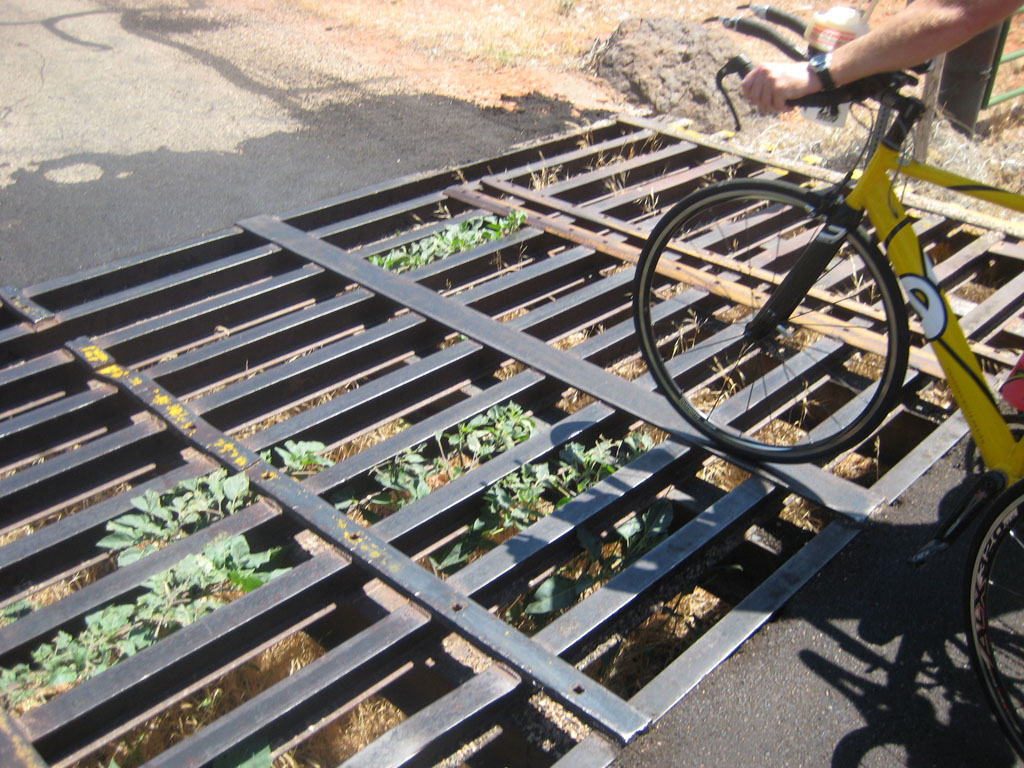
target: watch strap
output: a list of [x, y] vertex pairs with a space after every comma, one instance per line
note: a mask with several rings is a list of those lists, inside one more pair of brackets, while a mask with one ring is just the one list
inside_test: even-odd
[[823, 90], [828, 91], [836, 89], [836, 84], [831, 75], [829, 69], [831, 65], [832, 53], [828, 52], [815, 55], [808, 60], [808, 70], [816, 75], [820, 80]]

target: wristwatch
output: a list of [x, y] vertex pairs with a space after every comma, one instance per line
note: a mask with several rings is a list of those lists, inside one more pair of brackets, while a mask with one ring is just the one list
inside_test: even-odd
[[816, 75], [820, 81], [824, 91], [834, 90], [836, 85], [830, 73], [829, 69], [832, 59], [832, 52], [826, 52], [814, 56], [809, 59], [807, 64], [808, 70]]

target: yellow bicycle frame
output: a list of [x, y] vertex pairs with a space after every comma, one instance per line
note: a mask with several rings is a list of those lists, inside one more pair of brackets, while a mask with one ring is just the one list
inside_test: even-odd
[[899, 174], [925, 181], [1024, 213], [1024, 196], [991, 187], [922, 163], [901, 161], [898, 151], [880, 143], [846, 201], [853, 209], [866, 211], [911, 304], [921, 317], [926, 338], [930, 341], [956, 400], [962, 410], [988, 469], [1004, 472], [1010, 484], [1024, 477], [1024, 439], [1017, 441], [999, 410], [995, 397], [988, 386], [978, 360], [935, 277], [930, 261], [923, 251], [906, 212], [893, 190], [893, 179]]

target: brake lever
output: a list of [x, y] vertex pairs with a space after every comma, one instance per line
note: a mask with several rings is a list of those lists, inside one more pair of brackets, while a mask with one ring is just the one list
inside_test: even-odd
[[718, 72], [716, 76], [716, 84], [724, 99], [734, 120], [737, 133], [742, 129], [741, 121], [730, 97], [724, 86], [724, 78], [732, 74], [736, 74], [743, 78], [755, 67], [749, 57], [744, 54], [738, 54], [728, 60]]

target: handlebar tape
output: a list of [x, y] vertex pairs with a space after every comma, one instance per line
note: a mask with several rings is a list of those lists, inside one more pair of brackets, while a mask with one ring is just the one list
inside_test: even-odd
[[749, 7], [750, 11], [762, 18], [770, 22], [781, 26], [801, 36], [805, 35], [808, 24], [806, 21], [795, 15], [774, 7], [760, 4], [751, 4]]
[[758, 20], [747, 17], [734, 17], [721, 19], [723, 26], [741, 33], [761, 39], [773, 45], [790, 58], [796, 61], [805, 61], [807, 56], [806, 52], [800, 49], [783, 37], [773, 28]]

